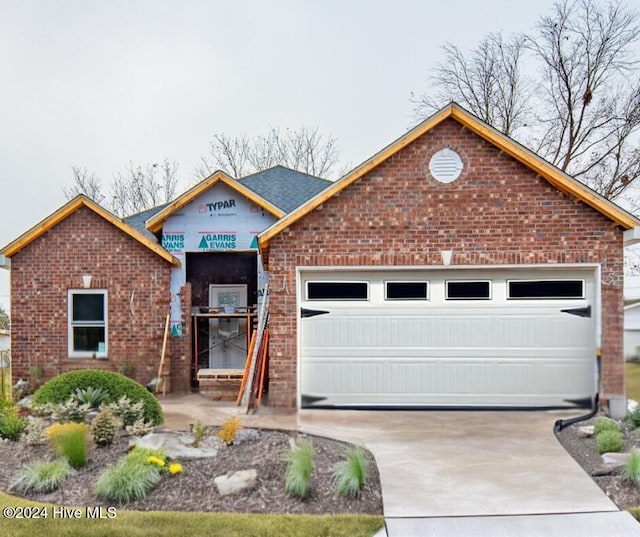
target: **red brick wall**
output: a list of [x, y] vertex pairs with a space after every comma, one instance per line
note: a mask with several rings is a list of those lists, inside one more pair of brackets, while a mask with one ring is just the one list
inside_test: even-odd
[[[169, 311], [170, 294], [169, 290], [170, 264], [87, 208], [82, 207], [12, 257], [11, 277], [12, 353], [12, 369], [14, 380], [29, 377], [29, 366], [42, 365], [47, 379], [65, 371], [83, 368], [97, 368], [118, 371], [129, 363], [136, 369], [132, 376], [144, 385], [157, 375], [161, 353], [166, 315]], [[108, 290], [108, 359], [77, 359], [68, 357], [67, 289], [82, 289], [82, 274], [92, 274], [91, 288]]]
[[[349, 266], [442, 265], [440, 250], [453, 250], [453, 265], [483, 265], [557, 263], [602, 263], [603, 385], [600, 393], [606, 395], [624, 394], [622, 338], [623, 271], [622, 230], [595, 210], [566, 196], [530, 170], [450, 118], [402, 150], [271, 241], [269, 259], [271, 279], [270, 316], [270, 405], [286, 407], [295, 406], [296, 386], [296, 266]], [[428, 164], [432, 154], [446, 147], [456, 150], [462, 157], [465, 167], [460, 179], [443, 185], [428, 174]]]

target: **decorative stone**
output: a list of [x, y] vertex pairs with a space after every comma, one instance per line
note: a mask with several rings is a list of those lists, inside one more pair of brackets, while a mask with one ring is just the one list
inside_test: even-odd
[[578, 436], [581, 438], [585, 438], [592, 437], [594, 434], [594, 428], [593, 424], [588, 426], [580, 426], [578, 429]]
[[130, 440], [129, 445], [134, 445], [150, 449], [163, 449], [171, 459], [188, 459], [212, 457], [216, 457], [222, 441], [209, 437], [204, 439], [200, 446], [196, 448], [192, 446], [193, 440], [192, 436], [184, 433], [170, 432], [167, 431], [163, 432], [153, 432], [141, 437], [134, 437]]
[[254, 488], [257, 482], [257, 471], [254, 469], [249, 469], [236, 472], [229, 475], [225, 475], [219, 476], [214, 479], [214, 482], [220, 495], [225, 496], [233, 494], [237, 494], [246, 490]]
[[238, 445], [244, 442], [253, 441], [259, 439], [259, 432], [255, 429], [243, 428], [236, 432], [233, 443], [234, 445]]
[[597, 468], [593, 471], [591, 473], [592, 476], [604, 476], [609, 475], [615, 471], [617, 466], [613, 465], [603, 464]]
[[600, 456], [603, 464], [612, 466], [615, 468], [620, 467], [626, 465], [629, 459], [630, 453], [605, 453]]

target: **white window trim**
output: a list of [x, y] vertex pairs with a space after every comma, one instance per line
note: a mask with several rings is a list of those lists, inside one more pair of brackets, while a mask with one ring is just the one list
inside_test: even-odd
[[[424, 302], [430, 300], [430, 294], [431, 286], [429, 280], [383, 280], [384, 292], [384, 300], [390, 302], [403, 302], [401, 301], [414, 302], [419, 301]], [[410, 284], [426, 284], [426, 297], [401, 298], [389, 298], [387, 295], [388, 288], [387, 287], [389, 283], [394, 284], [401, 284], [405, 283]]]
[[[523, 301], [527, 300], [534, 301], [547, 301], [558, 300], [562, 301], [567, 300], [584, 300], [586, 297], [586, 282], [584, 278], [531, 278], [527, 279], [506, 279], [506, 299], [512, 301]], [[551, 297], [547, 296], [527, 297], [522, 298], [520, 297], [514, 297], [510, 296], [510, 283], [514, 282], [516, 283], [543, 282], [546, 281], [568, 281], [572, 282], [579, 281], [582, 283], [582, 296], [565, 296]]]
[[[463, 280], [445, 280], [445, 300], [454, 302], [473, 301], [489, 301], [493, 299], [493, 288], [492, 280], [486, 279], [467, 279]], [[449, 283], [486, 283], [489, 285], [488, 290], [488, 296], [484, 297], [474, 297], [470, 298], [466, 297], [460, 298], [451, 298], [449, 295]]]
[[[67, 322], [68, 328], [68, 356], [71, 358], [107, 358], [108, 354], [108, 293], [106, 289], [68, 289], [68, 298], [67, 296], [68, 312]], [[74, 351], [73, 346], [73, 305], [72, 296], [83, 294], [100, 294], [104, 296], [104, 316], [105, 342], [105, 348], [104, 352]]]
[[[311, 302], [366, 302], [370, 301], [371, 286], [369, 281], [365, 280], [317, 280], [307, 280], [305, 283], [305, 300]], [[315, 298], [313, 299], [309, 298], [309, 284], [317, 284], [332, 284], [336, 283], [341, 284], [366, 284], [367, 297], [363, 299], [359, 298], [347, 298], [343, 299], [337, 298]]]

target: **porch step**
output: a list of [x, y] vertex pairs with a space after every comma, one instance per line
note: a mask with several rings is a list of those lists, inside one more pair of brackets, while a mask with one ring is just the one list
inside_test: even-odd
[[207, 398], [215, 400], [231, 400], [235, 401], [242, 381], [244, 370], [238, 369], [202, 369], [198, 371], [197, 378], [199, 382], [200, 393]]

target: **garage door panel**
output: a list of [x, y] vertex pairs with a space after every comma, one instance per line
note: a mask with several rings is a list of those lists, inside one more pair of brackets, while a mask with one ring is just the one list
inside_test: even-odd
[[445, 290], [444, 282], [450, 275], [433, 271], [423, 275], [430, 283], [430, 299], [402, 304], [384, 301], [383, 282], [395, 277], [385, 273], [353, 276], [346, 272], [325, 276], [343, 280], [369, 281], [370, 292], [368, 301], [336, 302], [304, 302], [302, 307], [323, 310], [329, 313], [300, 320], [300, 395], [320, 398], [319, 405], [358, 406], [501, 406], [509, 407], [571, 406], [571, 401], [588, 399], [596, 391], [594, 320], [565, 314], [561, 309], [580, 307], [593, 302], [592, 271], [583, 273], [590, 293], [579, 300], [509, 301], [497, 286], [501, 279], [504, 286], [513, 273], [498, 272], [483, 276], [492, 281], [494, 292], [490, 301], [457, 301], [449, 303], [439, 293]]

